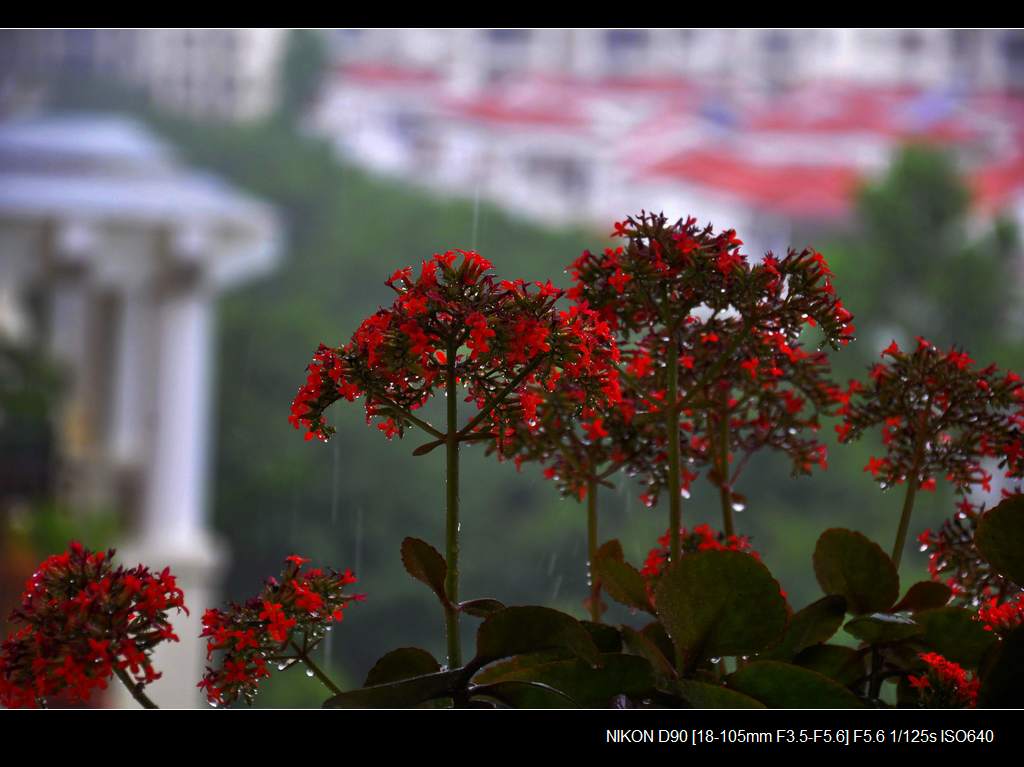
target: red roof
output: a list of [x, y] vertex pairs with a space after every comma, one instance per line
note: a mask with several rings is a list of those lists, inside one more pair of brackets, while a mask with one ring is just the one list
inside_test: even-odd
[[384, 64], [347, 64], [336, 67], [334, 72], [345, 82], [358, 82], [377, 85], [405, 85], [420, 86], [441, 83], [441, 74], [435, 70], [421, 69]]
[[490, 123], [514, 126], [553, 127], [581, 131], [589, 129], [592, 123], [590, 119], [579, 106], [571, 101], [556, 99], [517, 99], [496, 95], [483, 95], [475, 98], [446, 100], [445, 105], [454, 116]]
[[801, 217], [837, 217], [848, 212], [853, 194], [861, 178], [860, 173], [852, 167], [785, 164], [760, 164], [747, 162], [727, 153], [712, 151], [690, 151], [650, 166], [641, 174], [709, 188], [736, 197], [753, 206]]

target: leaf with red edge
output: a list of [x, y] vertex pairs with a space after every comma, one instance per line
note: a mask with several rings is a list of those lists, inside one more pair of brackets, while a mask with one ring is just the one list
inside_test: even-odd
[[406, 570], [411, 576], [425, 584], [436, 594], [440, 602], [445, 606], [451, 605], [445, 590], [445, 581], [447, 574], [447, 565], [441, 554], [429, 544], [417, 538], [407, 537], [402, 541], [401, 552], [402, 561]]

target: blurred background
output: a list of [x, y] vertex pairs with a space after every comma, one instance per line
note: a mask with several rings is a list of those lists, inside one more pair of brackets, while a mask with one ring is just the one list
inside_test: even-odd
[[[442, 619], [431, 594], [403, 572], [398, 553], [403, 536], [443, 542], [443, 456], [411, 457], [417, 439], [390, 443], [365, 426], [361, 407], [338, 404], [330, 415], [339, 432], [329, 444], [307, 443], [287, 422], [288, 408], [317, 343], [343, 344], [363, 317], [391, 299], [383, 280], [396, 269], [452, 247], [480, 249], [502, 276], [567, 282], [564, 268], [585, 248], [604, 247], [613, 221], [646, 208], [737, 229], [750, 255], [813, 244], [831, 261], [838, 293], [857, 316], [858, 340], [832, 359], [839, 378], [859, 376], [891, 339], [964, 345], [977, 362], [1024, 369], [1020, 292], [1024, 267], [1019, 230], [1024, 218], [1024, 31], [913, 29], [731, 30], [419, 30], [95, 30], [0, 31], [0, 607], [6, 617], [35, 563], [73, 539], [179, 573], [193, 617], [174, 621], [183, 641], [156, 660], [166, 674], [151, 694], [162, 705], [193, 705], [204, 656], [197, 623], [204, 607], [253, 594], [292, 552], [357, 573], [366, 598], [318, 651], [343, 688], [360, 684], [376, 658], [397, 646], [419, 645], [443, 656]], [[463, 594], [554, 606], [584, 617], [586, 512], [573, 500], [562, 500], [536, 467], [515, 468], [466, 449], [463, 491]], [[741, 482], [750, 502], [738, 521], [798, 607], [817, 597], [810, 558], [818, 534], [830, 525], [856, 528], [889, 546], [902, 499], [878, 490], [862, 470], [876, 443], [837, 446], [827, 424], [830, 470], [794, 480], [781, 457], [759, 456]], [[630, 560], [639, 563], [666, 526], [664, 511], [639, 504], [640, 488], [621, 476], [601, 498], [601, 538], [620, 537]], [[298, 671], [269, 679], [258, 706], [317, 706], [325, 692]], [[913, 535], [953, 514], [952, 496], [943, 489], [918, 501]], [[683, 510], [685, 523], [718, 522], [714, 493], [698, 485]], [[905, 558], [904, 585], [927, 575], [923, 554]], [[641, 619], [613, 606], [608, 619], [635, 623]]]

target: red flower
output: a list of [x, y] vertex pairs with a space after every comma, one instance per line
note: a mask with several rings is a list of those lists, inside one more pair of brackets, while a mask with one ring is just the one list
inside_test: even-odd
[[182, 592], [167, 569], [157, 576], [141, 565], [129, 570], [111, 565], [114, 552], [92, 552], [73, 542], [67, 551], [46, 559], [26, 584], [21, 605], [12, 615], [13, 623], [22, 627], [4, 641], [0, 655], [0, 705], [7, 707], [36, 707], [44, 699], [64, 695], [73, 702], [87, 702], [96, 689], [105, 689], [115, 668], [128, 670], [136, 684], [142, 687], [161, 676], [153, 668], [149, 657], [156, 646], [164, 641], [178, 641], [168, 621], [169, 610], [186, 611]]
[[199, 685], [212, 705], [229, 705], [241, 698], [250, 704], [258, 691], [259, 682], [270, 675], [266, 662], [267, 657], [282, 658], [284, 663], [301, 662], [302, 654], [288, 655], [289, 647], [304, 648], [307, 653], [321, 641], [332, 623], [342, 620], [344, 611], [351, 602], [362, 600], [362, 595], [344, 594], [344, 588], [356, 581], [350, 570], [339, 573], [315, 568], [302, 573], [301, 566], [310, 561], [296, 555], [288, 556], [280, 581], [269, 579], [261, 595], [242, 604], [231, 603], [225, 610], [208, 609], [203, 617], [203, 637], [207, 638], [208, 659], [219, 651], [222, 655], [220, 667], [209, 666]]
[[967, 671], [959, 665], [936, 653], [922, 653], [918, 656], [925, 666], [925, 675], [908, 677], [910, 684], [917, 692], [922, 706], [932, 708], [976, 708], [980, 681], [969, 676]]

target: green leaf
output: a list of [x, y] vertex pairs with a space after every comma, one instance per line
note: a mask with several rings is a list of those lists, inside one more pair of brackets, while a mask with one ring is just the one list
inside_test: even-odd
[[863, 702], [845, 687], [824, 675], [795, 665], [774, 661], [755, 661], [729, 676], [727, 681], [731, 688], [757, 700], [772, 708], [863, 708]]
[[876, 544], [860, 533], [844, 529], [834, 528], [825, 531], [819, 538], [813, 557], [814, 570], [819, 583], [825, 594], [845, 596], [847, 603], [847, 610], [854, 614], [861, 614], [887, 611], [897, 599], [899, 592], [899, 579], [897, 571], [888, 555]]
[[838, 595], [829, 595], [803, 608], [791, 617], [785, 631], [780, 640], [761, 656], [763, 659], [790, 660], [807, 647], [825, 642], [834, 635], [842, 623], [846, 610], [846, 599]]
[[597, 550], [595, 556], [595, 560], [606, 559], [622, 562], [624, 561], [624, 553], [621, 543], [616, 539], [611, 539], [600, 546]]
[[582, 707], [593, 708], [607, 707], [618, 694], [636, 698], [651, 694], [654, 688], [654, 676], [650, 663], [638, 656], [608, 653], [601, 656], [601, 667], [597, 669], [576, 658], [553, 660], [540, 656], [519, 656], [486, 669], [474, 678], [474, 683], [487, 684], [508, 681], [525, 681], [542, 683], [565, 694]]
[[985, 630], [983, 624], [976, 619], [976, 613], [968, 609], [956, 607], [943, 607], [922, 612], [917, 615], [916, 619], [924, 628], [923, 642], [929, 649], [942, 655], [949, 660], [969, 668], [977, 668], [985, 655], [998, 640], [994, 633]]
[[[646, 634], [624, 625], [622, 631], [623, 642], [628, 650], [638, 656], [645, 658], [651, 665], [656, 673], [672, 678], [676, 676], [676, 672], [671, 662], [665, 655], [663, 650]], [[669, 650], [671, 650], [671, 644], [669, 644]]]
[[440, 671], [440, 664], [428, 651], [414, 647], [407, 647], [394, 650], [381, 657], [369, 672], [364, 683], [364, 687], [381, 685], [421, 676], [429, 675]]
[[410, 708], [438, 698], [450, 697], [462, 674], [462, 669], [456, 669], [386, 684], [362, 688], [339, 694], [327, 700], [324, 704], [324, 708]]
[[621, 652], [622, 648], [622, 637], [618, 628], [611, 625], [593, 622], [584, 620], [581, 623], [593, 640], [596, 646], [601, 653], [614, 653]]
[[874, 613], [869, 615], [853, 618], [844, 626], [844, 630], [855, 637], [870, 645], [895, 643], [923, 633], [925, 629], [912, 618], [906, 615], [885, 613]]
[[647, 639], [654, 644], [664, 657], [670, 660], [674, 659], [675, 655], [675, 649], [672, 641], [664, 627], [659, 621], [653, 621], [641, 629], [641, 634]]
[[472, 616], [480, 618], [485, 618], [497, 611], [505, 609], [505, 605], [498, 600], [490, 598], [483, 598], [461, 602], [458, 607], [460, 611]]
[[911, 612], [915, 613], [925, 610], [938, 608], [946, 606], [952, 597], [952, 590], [946, 585], [936, 581], [928, 581], [916, 582], [910, 587], [905, 595], [893, 609], [892, 612]]
[[560, 691], [542, 683], [512, 680], [470, 688], [470, 693], [473, 698], [481, 697], [492, 698], [512, 708], [527, 709], [578, 708], [577, 702]]
[[726, 687], [693, 680], [676, 680], [671, 686], [672, 690], [690, 704], [693, 708], [702, 709], [762, 709], [766, 706], [759, 701], [749, 696]]
[[611, 598], [628, 607], [654, 614], [655, 610], [649, 599], [646, 582], [642, 575], [630, 564], [616, 559], [597, 557], [594, 565], [594, 569], [603, 589]]
[[1019, 708], [1024, 706], [1024, 626], [1019, 626], [1002, 640], [993, 660], [983, 677], [979, 697], [979, 705], [988, 708]]
[[403, 540], [401, 547], [401, 556], [404, 567], [411, 576], [425, 584], [435, 593], [442, 604], [446, 606], [450, 605], [445, 589], [445, 581], [447, 573], [447, 565], [441, 554], [429, 544], [419, 539], [408, 537]]
[[809, 647], [798, 654], [794, 660], [795, 664], [816, 672], [832, 679], [845, 686], [849, 686], [863, 678], [866, 672], [864, 661], [865, 656], [850, 647], [831, 644], [824, 644]]
[[786, 627], [788, 611], [778, 583], [764, 565], [750, 555], [733, 551], [706, 551], [684, 556], [662, 576], [657, 587], [655, 600], [659, 617], [686, 666], [692, 667], [702, 658], [731, 655], [749, 655], [758, 652], [779, 636]]
[[477, 635], [477, 664], [482, 664], [510, 656], [546, 650], [566, 650], [595, 666], [599, 661], [599, 652], [591, 636], [580, 622], [566, 614], [550, 608], [531, 606], [518, 606], [505, 608], [492, 614], [480, 625]]
[[1014, 495], [983, 514], [979, 520], [975, 534], [975, 544], [987, 561], [1002, 575], [1017, 584], [1024, 584], [1024, 495]]

